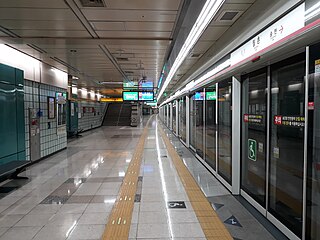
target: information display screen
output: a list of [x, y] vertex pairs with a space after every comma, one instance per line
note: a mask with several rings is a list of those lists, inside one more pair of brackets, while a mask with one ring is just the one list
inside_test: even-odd
[[123, 92], [123, 101], [137, 101], [139, 100], [138, 96], [138, 92]]
[[139, 100], [142, 101], [153, 101], [154, 99], [154, 92], [139, 92]]
[[200, 100], [204, 100], [204, 92], [196, 92], [193, 97], [193, 100], [199, 101]]
[[216, 100], [216, 96], [217, 98], [216, 93], [215, 91], [211, 92], [206, 92], [206, 100], [210, 100], [208, 101], [212, 100]]

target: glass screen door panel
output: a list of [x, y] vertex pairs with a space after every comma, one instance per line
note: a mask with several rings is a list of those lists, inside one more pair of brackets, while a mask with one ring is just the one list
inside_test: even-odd
[[309, 62], [309, 81], [308, 112], [308, 165], [307, 178], [308, 176], [307, 185], [307, 204], [306, 227], [306, 239], [315, 240], [320, 239], [320, 43], [309, 47], [309, 52], [310, 57]]
[[261, 205], [265, 208], [266, 198], [265, 200], [266, 192], [266, 142], [267, 134], [266, 134], [267, 118], [267, 68], [262, 69], [248, 74], [242, 77], [242, 145], [241, 168], [241, 188]]
[[232, 177], [231, 173], [232, 167], [232, 111], [232, 79], [228, 79], [223, 81], [218, 84], [218, 171], [219, 175], [223, 177], [225, 180], [231, 184]]
[[196, 99], [195, 103], [196, 107], [196, 141], [195, 145], [196, 149], [196, 153], [201, 157], [203, 158], [204, 143], [203, 140], [204, 122], [204, 112], [203, 114], [204, 106], [204, 92], [200, 92], [201, 96], [202, 95], [200, 99]]
[[269, 206], [268, 211], [272, 214], [295, 234], [300, 237], [302, 232], [303, 171], [304, 153], [304, 105], [305, 95], [304, 91], [305, 63], [305, 52], [278, 63], [271, 66], [271, 107], [270, 160], [269, 193]]
[[206, 148], [205, 153], [205, 160], [215, 171], [216, 169], [216, 132], [217, 128], [216, 121], [216, 103], [217, 97], [215, 85], [212, 86], [207, 88], [206, 89], [206, 104], [205, 106], [206, 110], [205, 112], [206, 116], [205, 137], [206, 145], [205, 143]]
[[178, 132], [179, 130], [179, 135], [184, 142], [186, 142], [186, 97], [183, 97], [179, 102], [179, 125]]
[[192, 98], [194, 97], [190, 96], [190, 101], [189, 99], [190, 108], [189, 106], [190, 112], [190, 130], [189, 128], [190, 136], [190, 144], [195, 150], [196, 148], [196, 101]]
[[204, 149], [203, 141], [204, 119], [203, 120], [204, 96], [204, 92], [200, 91], [202, 92], [196, 92], [191, 96], [190, 101], [190, 142], [191, 146], [195, 149], [197, 154], [201, 157], [203, 157], [203, 147]]
[[176, 104], [175, 100], [172, 104], [172, 116], [173, 114], [172, 119], [172, 126], [173, 132], [177, 134], [176, 123]]

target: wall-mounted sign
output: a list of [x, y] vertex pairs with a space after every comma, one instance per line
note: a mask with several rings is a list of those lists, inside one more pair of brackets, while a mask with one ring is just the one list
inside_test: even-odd
[[308, 110], [314, 110], [315, 109], [314, 102], [308, 102]]
[[246, 114], [244, 114], [244, 115], [244, 119], [243, 117], [244, 122], [252, 123], [256, 123], [259, 124], [263, 123], [263, 115]]
[[217, 91], [214, 91], [210, 92], [206, 92], [206, 100], [210, 101], [215, 100], [217, 99], [216, 92]]
[[305, 117], [301, 116], [285, 116], [278, 115], [274, 116], [274, 124], [280, 126], [297, 127], [304, 127], [305, 125]]
[[139, 92], [139, 101], [153, 101], [154, 99], [154, 92]]
[[48, 119], [53, 119], [55, 118], [56, 106], [55, 108], [56, 102], [54, 97], [47, 97], [48, 113]]
[[137, 101], [139, 100], [138, 93], [139, 92], [123, 92], [123, 101]]
[[282, 39], [297, 31], [305, 26], [305, 4], [303, 3], [298, 7], [273, 24], [255, 37], [251, 39], [245, 44], [241, 47], [234, 51], [231, 55], [231, 65], [234, 65], [246, 59], [251, 57], [258, 52], [268, 47]]
[[257, 159], [257, 155], [256, 157], [257, 151], [257, 144], [256, 140], [252, 139], [248, 139], [248, 158], [253, 161], [256, 161]]

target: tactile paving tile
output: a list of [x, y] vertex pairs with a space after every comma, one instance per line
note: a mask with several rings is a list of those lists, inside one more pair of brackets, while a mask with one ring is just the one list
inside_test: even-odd
[[137, 145], [131, 161], [128, 168], [119, 191], [117, 198], [110, 215], [107, 223], [105, 229], [102, 239], [105, 240], [128, 240], [129, 234], [135, 199], [138, 186], [138, 181], [143, 179], [139, 175], [141, 165], [145, 142], [148, 134], [148, 129], [149, 123], [152, 118], [150, 118], [141, 136]]
[[160, 130], [161, 134], [170, 156], [177, 170], [179, 176], [188, 196], [192, 206], [198, 219], [203, 231], [205, 235], [208, 240], [232, 240], [232, 237], [212, 207], [212, 206], [203, 193], [191, 174], [183, 162], [165, 133], [161, 128]]

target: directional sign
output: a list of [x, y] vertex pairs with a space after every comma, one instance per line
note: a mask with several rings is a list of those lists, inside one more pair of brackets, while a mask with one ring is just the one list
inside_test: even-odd
[[256, 161], [257, 159], [257, 155], [256, 157], [257, 151], [257, 144], [256, 140], [250, 139], [248, 139], [248, 158], [253, 161]]

